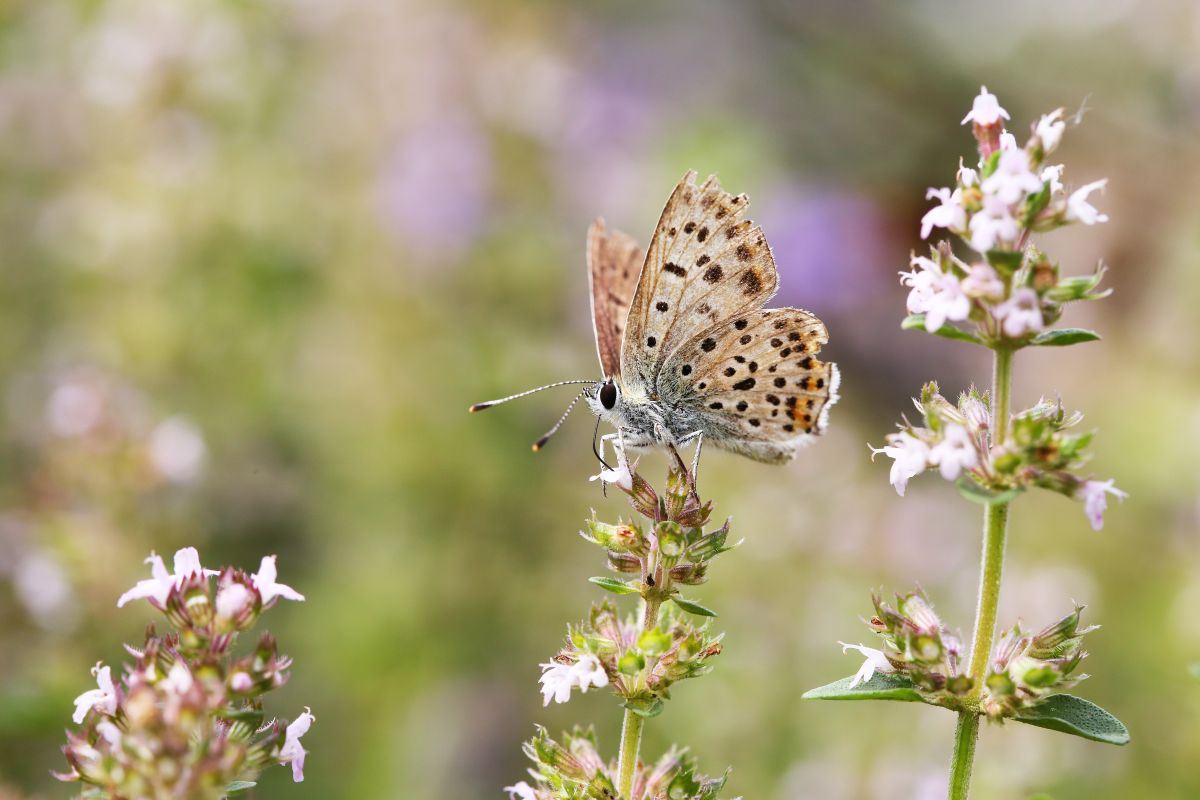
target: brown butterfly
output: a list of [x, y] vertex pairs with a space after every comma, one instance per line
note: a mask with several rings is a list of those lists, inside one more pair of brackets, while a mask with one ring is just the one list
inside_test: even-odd
[[[732, 196], [722, 190], [714, 175], [697, 187], [695, 172], [688, 172], [671, 194], [644, 255], [634, 239], [595, 220], [589, 231], [587, 249], [595, 338], [604, 378], [599, 381], [566, 381], [549, 386], [589, 383], [554, 427], [533, 446], [536, 451], [555, 433], [580, 398], [617, 432], [602, 439], [616, 439], [624, 448], [665, 447], [677, 456], [676, 447], [690, 441], [706, 442], [763, 462], [783, 463], [825, 429], [829, 407], [836, 402], [839, 374], [836, 365], [816, 359], [828, 336], [825, 325], [809, 312], [795, 308], [763, 309], [778, 287], [778, 272], [761, 229], [742, 217], [748, 205], [745, 195]], [[470, 407], [473, 412], [550, 386]]]

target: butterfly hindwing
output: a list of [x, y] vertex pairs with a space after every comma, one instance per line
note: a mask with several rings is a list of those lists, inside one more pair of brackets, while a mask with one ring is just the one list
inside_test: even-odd
[[757, 310], [733, 317], [720, 326], [678, 347], [665, 362], [658, 384], [664, 404], [696, 408], [719, 445], [764, 461], [787, 461], [797, 448], [825, 429], [826, 410], [837, 398], [838, 373], [835, 365], [820, 361], [816, 356], [829, 338], [824, 324], [809, 312], [792, 308]]
[[675, 348], [739, 315], [758, 310], [776, 292], [778, 277], [773, 257], [760, 228], [741, 218], [748, 204], [745, 195], [734, 196], [722, 190], [714, 175], [697, 187], [694, 172], [688, 172], [674, 190], [665, 207], [650, 244], [630, 308], [621, 351], [622, 373], [625, 384], [653, 391], [664, 361]]
[[617, 230], [607, 231], [603, 219], [596, 219], [588, 230], [587, 253], [593, 324], [598, 354], [604, 375], [609, 378], [619, 374], [621, 345], [629, 308], [642, 266], [644, 253], [633, 238]]

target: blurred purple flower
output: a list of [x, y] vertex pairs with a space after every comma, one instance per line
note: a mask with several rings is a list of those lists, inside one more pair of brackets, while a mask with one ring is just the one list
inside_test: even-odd
[[472, 122], [458, 117], [448, 117], [431, 121], [405, 135], [395, 146], [382, 167], [377, 186], [377, 202], [385, 227], [408, 248], [414, 248], [431, 257], [452, 257], [471, 244], [486, 226], [488, 211], [488, 197], [491, 186], [492, 166], [490, 147], [484, 131]]
[[866, 196], [820, 188], [807, 189], [797, 186], [786, 186], [753, 199], [752, 214], [761, 225], [773, 250], [780, 275], [780, 292], [773, 305], [793, 305], [829, 313], [835, 308], [860, 306], [868, 291], [883, 292], [884, 286], [875, 279], [874, 265], [888, 262], [890, 256], [885, 249], [884, 220], [874, 201]]

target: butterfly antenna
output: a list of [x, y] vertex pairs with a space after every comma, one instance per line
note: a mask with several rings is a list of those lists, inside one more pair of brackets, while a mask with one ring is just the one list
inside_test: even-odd
[[554, 388], [566, 385], [579, 384], [593, 384], [597, 381], [590, 379], [583, 379], [579, 380], [570, 380], [553, 383], [539, 387], [506, 397], [474, 404], [469, 407], [469, 412], [473, 413], [479, 411], [536, 393], [547, 389]]
[[586, 389], [573, 399], [557, 422], [542, 436], [532, 445], [532, 450], [537, 453], [553, 435], [558, 431], [580, 399], [585, 395], [587, 390]]

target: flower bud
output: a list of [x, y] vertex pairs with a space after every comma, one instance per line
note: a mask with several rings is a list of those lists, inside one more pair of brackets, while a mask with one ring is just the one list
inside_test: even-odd
[[706, 581], [707, 565], [704, 563], [689, 563], [687, 564], [680, 564], [671, 568], [669, 572], [672, 581], [676, 583], [687, 585], [698, 585]]

